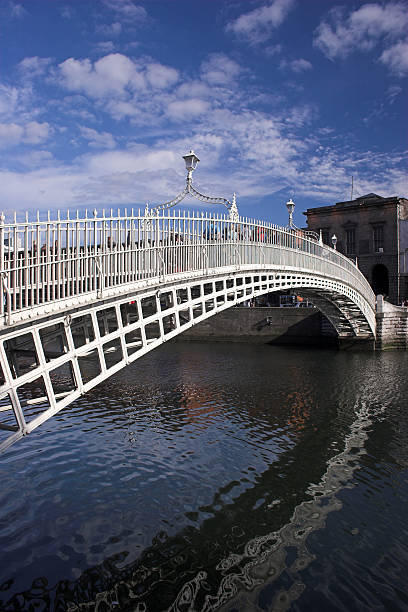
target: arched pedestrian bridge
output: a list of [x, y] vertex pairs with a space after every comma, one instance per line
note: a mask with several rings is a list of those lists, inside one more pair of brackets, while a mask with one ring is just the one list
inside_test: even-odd
[[116, 214], [64, 218], [6, 223], [3, 217], [0, 223], [1, 298], [0, 303], [0, 423], [0, 451], [30, 432], [84, 393], [136, 359], [195, 324], [225, 309], [270, 292], [291, 289], [311, 300], [327, 317], [340, 335], [372, 338], [375, 334], [375, 297], [367, 281], [352, 261], [331, 248], [297, 230], [231, 215], [209, 215], [163, 211]]

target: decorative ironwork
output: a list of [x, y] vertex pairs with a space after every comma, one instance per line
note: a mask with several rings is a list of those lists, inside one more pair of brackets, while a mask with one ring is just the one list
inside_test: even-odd
[[148, 205], [146, 205], [145, 214], [146, 218], [153, 212], [166, 210], [175, 206], [183, 200], [188, 195], [190, 195], [196, 199], [207, 204], [216, 205], [220, 204], [228, 208], [230, 220], [236, 222], [239, 220], [239, 215], [236, 200], [236, 195], [234, 192], [232, 202], [226, 198], [209, 196], [201, 193], [192, 185], [192, 173], [200, 160], [191, 149], [189, 154], [182, 156], [186, 164], [187, 173], [186, 182], [186, 187], [173, 199], [153, 207], [149, 210]]

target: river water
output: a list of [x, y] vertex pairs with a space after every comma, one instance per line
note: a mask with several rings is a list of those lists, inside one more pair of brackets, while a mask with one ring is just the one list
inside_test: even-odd
[[80, 611], [211, 611], [291, 610], [336, 611], [408, 610], [408, 546], [407, 353], [355, 353], [227, 343], [169, 343], [151, 352], [60, 413], [0, 457], [0, 610], [5, 611], [27, 610]]

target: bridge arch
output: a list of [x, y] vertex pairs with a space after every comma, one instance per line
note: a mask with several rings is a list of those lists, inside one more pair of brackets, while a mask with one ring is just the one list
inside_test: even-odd
[[[238, 223], [224, 217], [167, 216], [163, 214], [142, 225], [143, 218], [137, 217], [139, 242], [126, 240], [135, 218], [110, 220], [106, 227], [99, 219], [67, 222], [66, 244], [71, 244], [75, 236], [76, 244], [58, 253], [53, 241], [54, 235], [46, 223], [45, 233], [53, 247], [43, 255], [28, 251], [28, 238], [21, 256], [6, 259], [1, 250], [1, 226], [0, 231], [0, 261], [3, 257], [3, 301], [0, 305], [4, 322], [0, 329], [0, 440], [0, 451], [29, 433], [79, 397], [125, 366], [197, 323], [225, 309], [270, 292], [292, 289], [307, 297], [326, 315], [340, 335], [366, 337], [375, 335], [374, 296], [367, 282], [354, 263], [332, 249], [296, 232], [261, 222], [242, 220]], [[217, 227], [217, 236], [206, 235], [210, 226]], [[82, 246], [78, 237], [82, 230], [87, 244]], [[107, 246], [108, 231], [116, 239]], [[9, 232], [18, 236], [19, 227], [12, 227]], [[175, 241], [176, 228], [184, 240]], [[36, 225], [36, 237], [41, 232]]]

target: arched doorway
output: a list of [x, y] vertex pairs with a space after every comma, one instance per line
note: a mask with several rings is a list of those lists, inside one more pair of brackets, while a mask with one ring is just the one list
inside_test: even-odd
[[389, 295], [389, 277], [388, 270], [386, 266], [382, 264], [378, 264], [373, 267], [372, 272], [372, 287], [375, 295], [383, 294], [384, 295]]

